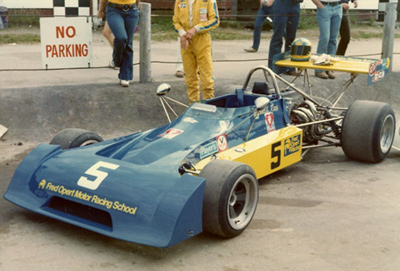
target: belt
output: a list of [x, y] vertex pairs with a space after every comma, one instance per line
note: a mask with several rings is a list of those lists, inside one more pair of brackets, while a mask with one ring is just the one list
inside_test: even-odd
[[326, 2], [322, 1], [320, 2], [324, 5], [336, 6], [340, 4], [342, 3], [340, 1], [332, 2]]
[[123, 4], [125, 5], [120, 4], [116, 4], [108, 2], [107, 5], [108, 6], [112, 7], [125, 11], [127, 11], [134, 8], [134, 4]]

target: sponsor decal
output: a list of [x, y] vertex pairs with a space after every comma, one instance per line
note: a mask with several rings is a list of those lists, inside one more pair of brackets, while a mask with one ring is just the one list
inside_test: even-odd
[[198, 123], [198, 121], [190, 117], [187, 117], [183, 119], [184, 122], [193, 123]]
[[175, 137], [184, 132], [183, 130], [173, 128], [168, 130], [164, 133], [159, 135], [159, 137], [162, 137], [167, 139], [171, 139]]
[[64, 198], [77, 199], [90, 203], [109, 209], [116, 210], [127, 214], [134, 215], [136, 214], [138, 207], [133, 207], [129, 206], [122, 202], [115, 200], [117, 201], [110, 200], [106, 198], [99, 197], [98, 195], [92, 195], [77, 189], [71, 189], [66, 187], [62, 185], [57, 185], [47, 181], [43, 179], [39, 182], [38, 187], [39, 190], [43, 190], [50, 191], [64, 197]]
[[390, 66], [390, 58], [383, 58], [385, 59], [375, 60], [369, 64], [368, 75], [368, 85], [372, 85], [375, 84], [383, 79], [387, 73]]
[[227, 139], [225, 134], [218, 136], [217, 139], [217, 143], [219, 152], [220, 152], [224, 151], [228, 149], [228, 144]]
[[374, 63], [370, 63], [369, 68], [369, 75], [372, 76], [373, 76], [376, 71], [376, 68], [377, 64], [375, 61]]
[[296, 135], [292, 137], [284, 140], [284, 156], [287, 156], [292, 154], [300, 150], [301, 144], [300, 135]]
[[279, 106], [277, 105], [270, 104], [270, 110], [268, 111], [275, 112], [279, 110]]
[[271, 112], [265, 114], [265, 119], [268, 133], [272, 132], [276, 130], [274, 120], [274, 114]]
[[225, 134], [218, 136], [215, 141], [213, 141], [205, 145], [200, 148], [200, 159], [202, 159], [215, 153], [224, 151], [228, 149], [228, 144], [227, 139]]
[[181, 3], [177, 5], [179, 6], [177, 7], [184, 9], [182, 8], [186, 8], [186, 3]]
[[207, 13], [207, 8], [200, 8], [200, 22], [206, 22], [208, 18]]
[[217, 142], [215, 141], [212, 142], [200, 148], [200, 159], [202, 159], [218, 151]]

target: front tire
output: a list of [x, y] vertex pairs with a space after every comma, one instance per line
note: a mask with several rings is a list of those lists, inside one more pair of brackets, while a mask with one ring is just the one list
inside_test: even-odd
[[229, 238], [234, 237], [243, 232], [250, 223], [255, 213], [258, 202], [258, 196], [259, 192], [258, 181], [252, 168], [245, 164], [226, 160], [213, 160], [202, 170], [199, 176], [206, 179], [206, 185], [203, 204], [203, 230], [209, 233]]
[[98, 134], [82, 129], [74, 128], [69, 128], [61, 131], [51, 140], [50, 144], [55, 145], [60, 145], [63, 150], [85, 146], [104, 141]]
[[395, 127], [395, 116], [392, 108], [388, 104], [379, 102], [369, 101], [355, 101], [348, 109], [344, 118], [343, 122], [341, 140], [343, 150], [346, 156], [355, 160], [373, 163], [377, 163], [383, 161], [389, 153], [394, 139]]

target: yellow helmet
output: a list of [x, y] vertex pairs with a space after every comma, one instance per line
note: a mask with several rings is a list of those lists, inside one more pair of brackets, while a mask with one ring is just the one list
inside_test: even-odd
[[307, 61], [310, 59], [312, 50], [312, 45], [310, 41], [308, 39], [304, 38], [297, 38], [292, 42], [291, 47], [291, 60], [294, 61]]

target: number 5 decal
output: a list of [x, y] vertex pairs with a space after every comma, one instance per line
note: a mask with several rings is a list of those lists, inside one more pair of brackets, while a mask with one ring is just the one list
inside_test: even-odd
[[96, 177], [96, 179], [92, 181], [87, 179], [86, 177], [81, 176], [77, 183], [78, 185], [92, 190], [96, 190], [103, 181], [108, 175], [108, 173], [100, 170], [98, 169], [101, 167], [113, 170], [117, 169], [120, 166], [115, 164], [99, 161], [91, 167], [85, 172], [85, 174], [90, 175]]
[[271, 159], [276, 158], [276, 161], [271, 162], [271, 168], [272, 170], [278, 168], [280, 166], [281, 162], [281, 150], [276, 148], [281, 147], [281, 141], [272, 144], [271, 151]]

